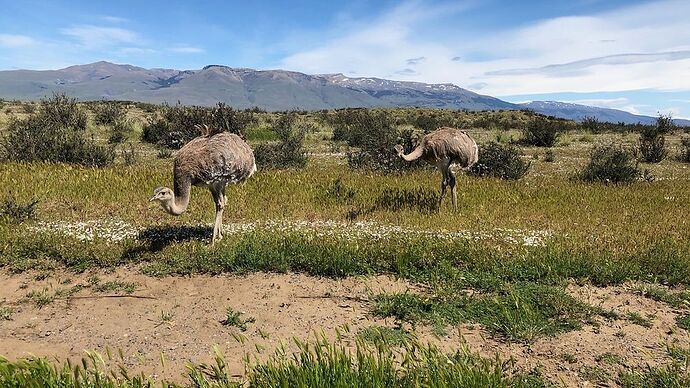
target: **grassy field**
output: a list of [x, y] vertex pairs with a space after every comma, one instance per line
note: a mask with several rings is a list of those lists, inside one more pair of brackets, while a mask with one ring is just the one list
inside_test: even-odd
[[[690, 283], [690, 207], [690, 170], [673, 157], [683, 135], [680, 131], [666, 136], [671, 155], [659, 164], [639, 165], [655, 178], [626, 185], [589, 184], [570, 179], [587, 162], [592, 145], [612, 141], [635, 146], [637, 134], [594, 134], [571, 128], [552, 149], [554, 161], [545, 161], [546, 148], [520, 146], [525, 160], [532, 163], [527, 175], [518, 181], [458, 176], [458, 212], [447, 201], [438, 210], [434, 205], [441, 175], [430, 168], [392, 174], [349, 168], [343, 155], [344, 145], [331, 143], [332, 128], [319, 126], [305, 139], [309, 158], [306, 168], [259, 170], [247, 183], [229, 188], [224, 220], [227, 236], [212, 249], [208, 244], [214, 208], [208, 191], [194, 187], [188, 213], [173, 219], [148, 200], [155, 186], [172, 184], [170, 159], [158, 159], [158, 149], [137, 140], [146, 111], [133, 107], [127, 115], [138, 123], [122, 149], [133, 148], [137, 161], [125, 165], [120, 156], [113, 165], [98, 169], [65, 164], [4, 162], [0, 164], [0, 197], [22, 204], [38, 200], [35, 218], [19, 223], [6, 219], [0, 224], [0, 267], [12, 276], [60, 272], [108, 272], [124, 265], [148, 276], [244, 274], [256, 272], [303, 273], [315, 277], [342, 278], [385, 274], [417, 286], [418, 293], [387, 291], [374, 294], [366, 305], [370, 316], [395, 322], [396, 327], [431, 327], [441, 339], [457, 325], [474, 325], [499, 342], [530, 346], [534, 341], [617, 321], [643, 322], [646, 318], [581, 300], [569, 291], [573, 285], [590, 285], [600, 289], [633, 283], [647, 288], [639, 293], [676, 309], [679, 325], [670, 329], [684, 337], [690, 299], [685, 289]], [[251, 386], [312, 386], [323, 383], [345, 386], [356, 380], [363, 386], [445, 386], [444, 380], [462, 386], [538, 386], [563, 383], [493, 359], [472, 355], [467, 349], [451, 356], [429, 345], [401, 340], [403, 351], [360, 344], [352, 354], [323, 339], [313, 349], [303, 344], [301, 355], [289, 361], [275, 359], [252, 365], [244, 379]], [[56, 381], [79, 379], [98, 385], [98, 362], [94, 362], [76, 374], [69, 365], [53, 369], [42, 361], [17, 362], [0, 361], [0, 381], [12, 381], [17, 387], [28, 382], [34, 369]], [[660, 381], [685, 387], [689, 380], [682, 361], [666, 354], [666, 365], [647, 369], [623, 368], [618, 375], [602, 378], [623, 386], [653, 386]], [[240, 381], [224, 374], [221, 357], [215, 366], [193, 367], [189, 373], [189, 386], [228, 386]], [[479, 141], [519, 139], [519, 130], [473, 127], [467, 131]], [[246, 132], [253, 146], [272, 139], [270, 113]], [[145, 386], [149, 377], [120, 376], [108, 380], [114, 386]], [[24, 112], [19, 105], [6, 104], [0, 111], [0, 127]], [[90, 124], [89, 132], [100, 142], [106, 141], [105, 128]], [[52, 297], [66, 298], [64, 294], [33, 295], [49, 304]], [[9, 310], [16, 302], [0, 299], [0, 306]], [[598, 376], [581, 372], [581, 380], [595, 380]], [[302, 120], [318, 122], [313, 116], [302, 116]]]

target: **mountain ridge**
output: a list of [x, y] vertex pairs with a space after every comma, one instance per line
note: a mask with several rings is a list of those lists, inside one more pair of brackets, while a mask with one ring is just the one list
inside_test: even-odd
[[[257, 107], [271, 111], [292, 109], [313, 110], [352, 107], [416, 107], [479, 110], [504, 110], [531, 109], [544, 114], [581, 121], [586, 116], [596, 117], [601, 121], [634, 123], [638, 122], [649, 123], [654, 121], [652, 117], [635, 115], [619, 110], [556, 102], [533, 102], [525, 104], [515, 104], [490, 96], [479, 94], [450, 83], [428, 84], [419, 82], [390, 80], [373, 77], [350, 77], [340, 73], [311, 75], [299, 72], [279, 69], [265, 70], [210, 64], [196, 70], [180, 70], [164, 68], [145, 68], [132, 65], [100, 61], [88, 64], [71, 66], [56, 70], [12, 70], [0, 71], [0, 98], [26, 100], [36, 100], [54, 92], [63, 92], [80, 100], [126, 100], [155, 103], [181, 103], [187, 105], [211, 105], [222, 102], [239, 109]], [[677, 120], [685, 125], [690, 125], [690, 120]]]

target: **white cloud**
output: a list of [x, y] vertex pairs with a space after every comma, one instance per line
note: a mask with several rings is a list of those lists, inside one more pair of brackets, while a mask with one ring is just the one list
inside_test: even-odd
[[[432, 36], [421, 27], [432, 26], [440, 16], [447, 16], [447, 10], [414, 2], [405, 3], [379, 18], [316, 48], [299, 52], [284, 58], [281, 66], [310, 73], [329, 73], [350, 70], [359, 74], [425, 82], [452, 82], [462, 86], [472, 85], [481, 88], [482, 93], [494, 95], [515, 95], [540, 93], [614, 91], [647, 89], [668, 90], [690, 90], [690, 30], [687, 19], [690, 9], [690, 2], [682, 0], [666, 0], [625, 7], [601, 14], [552, 18], [525, 26], [488, 33], [478, 39], [464, 39], [461, 31], [443, 36]], [[408, 60], [420, 57], [427, 58], [414, 65], [414, 71], [409, 71]], [[465, 60], [472, 57], [489, 58], [484, 60]]]
[[205, 51], [204, 49], [196, 47], [188, 46], [179, 46], [171, 48], [169, 50], [176, 53], [191, 53], [189, 54], [198, 53], [204, 53]]
[[35, 43], [34, 39], [30, 37], [22, 35], [6, 34], [0, 34], [0, 46], [7, 47], [18, 47], [27, 46]]
[[78, 41], [81, 45], [92, 48], [97, 48], [107, 46], [112, 46], [120, 44], [138, 44], [142, 43], [141, 37], [136, 33], [126, 29], [114, 27], [106, 27], [90, 25], [79, 25], [61, 29], [61, 33]]
[[634, 114], [642, 114], [641, 109], [648, 108], [648, 106], [644, 105], [640, 105], [632, 104], [630, 100], [624, 97], [619, 98], [605, 99], [589, 99], [569, 100], [565, 100], [562, 102], [566, 102], [584, 105], [605, 108], [622, 110]]
[[105, 15], [107, 16], [102, 16], [101, 19], [107, 22], [114, 23], [125, 23], [129, 21], [129, 19], [124, 18], [115, 16]]

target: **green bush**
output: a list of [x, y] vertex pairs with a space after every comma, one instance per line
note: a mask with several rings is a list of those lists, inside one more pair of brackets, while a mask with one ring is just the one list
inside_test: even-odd
[[108, 142], [111, 144], [118, 144], [124, 142], [133, 131], [134, 131], [132, 122], [130, 120], [122, 118], [112, 123], [109, 127], [109, 135]]
[[666, 157], [667, 153], [665, 146], [665, 134], [669, 133], [674, 127], [672, 119], [670, 116], [665, 116], [661, 115], [657, 118], [656, 125], [652, 126], [644, 126], [640, 132], [639, 148], [641, 160], [648, 163], [657, 163], [661, 161]]
[[187, 106], [177, 105], [173, 107], [163, 107], [162, 111], [154, 115], [144, 126], [142, 136], [143, 141], [156, 144], [177, 150], [192, 139], [200, 135], [195, 125], [205, 124], [211, 127], [237, 134], [244, 138], [244, 130], [250, 124], [257, 120], [251, 111], [238, 111], [220, 102], [214, 107], [210, 108], [195, 106]]
[[289, 112], [281, 115], [272, 130], [278, 135], [279, 141], [261, 144], [255, 148], [255, 156], [257, 165], [261, 167], [277, 168], [296, 167], [304, 167], [307, 161], [307, 157], [304, 148], [304, 141], [307, 128], [302, 124], [298, 123], [298, 116], [296, 112]]
[[618, 183], [629, 183], [639, 179], [641, 173], [632, 154], [619, 145], [609, 144], [595, 146], [591, 153], [590, 160], [583, 170], [575, 176], [581, 180], [591, 182]]
[[469, 170], [469, 175], [480, 176], [495, 177], [508, 180], [517, 180], [524, 176], [531, 165], [522, 160], [518, 149], [511, 145], [504, 145], [494, 142], [487, 143], [479, 146], [479, 160]]
[[122, 106], [116, 102], [111, 102], [103, 101], [93, 106], [94, 119], [95, 123], [99, 125], [109, 125], [114, 124], [125, 119], [126, 113]]
[[679, 161], [686, 163], [690, 163], [690, 137], [686, 137], [681, 140], [681, 147], [680, 152], [678, 157]]
[[558, 121], [553, 121], [541, 116], [535, 116], [522, 131], [523, 136], [521, 140], [524, 144], [542, 147], [552, 147], [558, 139], [562, 130], [561, 125]]
[[74, 99], [70, 99], [63, 95], [55, 95], [51, 98], [41, 100], [38, 110], [30, 115], [25, 119], [11, 119], [5, 135], [0, 141], [3, 152], [3, 158], [7, 160], [24, 162], [40, 161], [69, 163], [100, 167], [111, 163], [114, 158], [114, 151], [110, 148], [98, 145], [94, 140], [86, 137], [84, 132], [86, 128], [86, 115]]
[[24, 203], [18, 201], [11, 192], [9, 195], [4, 198], [0, 204], [0, 219], [4, 219], [14, 223], [19, 223], [28, 220], [33, 219], [35, 216], [36, 205], [38, 204], [39, 200], [34, 200]]

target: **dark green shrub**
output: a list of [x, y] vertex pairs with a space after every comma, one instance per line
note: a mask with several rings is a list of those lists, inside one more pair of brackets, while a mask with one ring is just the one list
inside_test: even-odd
[[125, 110], [123, 109], [121, 105], [115, 102], [109, 102], [103, 101], [93, 106], [94, 119], [95, 123], [99, 125], [109, 125], [114, 124], [119, 121], [124, 121], [126, 114]]
[[390, 112], [367, 109], [344, 109], [333, 112], [327, 119], [334, 129], [333, 141], [345, 141], [349, 147], [353, 148], [347, 154], [349, 166], [355, 168], [368, 168], [385, 172], [394, 172], [422, 165], [421, 160], [409, 163], [398, 157], [394, 150], [395, 144], [402, 144], [406, 152], [410, 152], [414, 147], [413, 130], [400, 130], [396, 125], [396, 121]]
[[76, 99], [67, 97], [65, 94], [54, 94], [49, 98], [42, 99], [39, 105], [40, 114], [45, 121], [57, 127], [83, 131], [87, 129], [87, 115], [85, 111], [78, 106]]
[[307, 161], [307, 157], [304, 148], [304, 141], [307, 128], [306, 126], [298, 122], [298, 116], [296, 112], [289, 112], [281, 115], [274, 125], [273, 130], [278, 136], [280, 141], [260, 144], [255, 150], [255, 156], [257, 165], [261, 167], [276, 168], [299, 167], [304, 167]]
[[133, 131], [133, 125], [131, 121], [125, 118], [116, 120], [109, 128], [109, 135], [108, 142], [111, 144], [118, 144], [124, 142]]
[[661, 115], [657, 118], [656, 125], [652, 126], [644, 126], [640, 132], [639, 147], [641, 160], [648, 163], [657, 163], [661, 161], [666, 157], [667, 153], [665, 146], [665, 134], [669, 133], [674, 127], [672, 119], [670, 116], [665, 116]]
[[35, 216], [36, 205], [38, 204], [38, 200], [22, 203], [17, 200], [11, 192], [9, 195], [4, 198], [0, 204], [0, 219], [5, 219], [15, 223], [19, 223], [23, 221], [33, 219]]
[[98, 145], [94, 140], [86, 137], [84, 131], [86, 127], [86, 115], [77, 105], [75, 99], [70, 99], [62, 95], [55, 95], [51, 98], [42, 100], [37, 111], [25, 119], [12, 119], [4, 136], [0, 141], [2, 149], [2, 157], [7, 160], [24, 162], [39, 161], [71, 163], [99, 167], [104, 166], [112, 162], [114, 158], [114, 151], [110, 148]]
[[581, 125], [582, 129], [594, 133], [598, 133], [601, 131], [602, 127], [602, 123], [600, 123], [598, 119], [595, 117], [585, 116], [587, 117], [584, 117], [580, 125]]
[[519, 150], [515, 147], [511, 145], [504, 145], [494, 142], [480, 145], [479, 150], [479, 160], [469, 170], [469, 175], [480, 176], [495, 177], [508, 180], [515, 180], [519, 179], [525, 175], [531, 165], [521, 159]]
[[690, 163], [690, 137], [686, 137], [681, 140], [681, 145], [680, 152], [678, 158], [679, 161], [686, 163]]
[[525, 144], [534, 146], [545, 147], [552, 147], [556, 142], [562, 130], [561, 125], [558, 121], [552, 121], [540, 116], [536, 116], [523, 128], [521, 141]]
[[627, 151], [620, 145], [608, 144], [595, 146], [591, 153], [590, 160], [585, 167], [576, 177], [581, 180], [591, 182], [618, 183], [629, 183], [639, 179], [641, 173], [638, 167], [633, 154]]
[[221, 102], [214, 107], [210, 108], [195, 106], [187, 106], [177, 105], [173, 107], [163, 107], [162, 111], [153, 116], [143, 128], [142, 141], [158, 144], [169, 148], [178, 149], [192, 139], [200, 135], [195, 126], [199, 124], [205, 124], [221, 130], [237, 134], [244, 138], [244, 130], [250, 124], [257, 120], [251, 111], [237, 111]]

